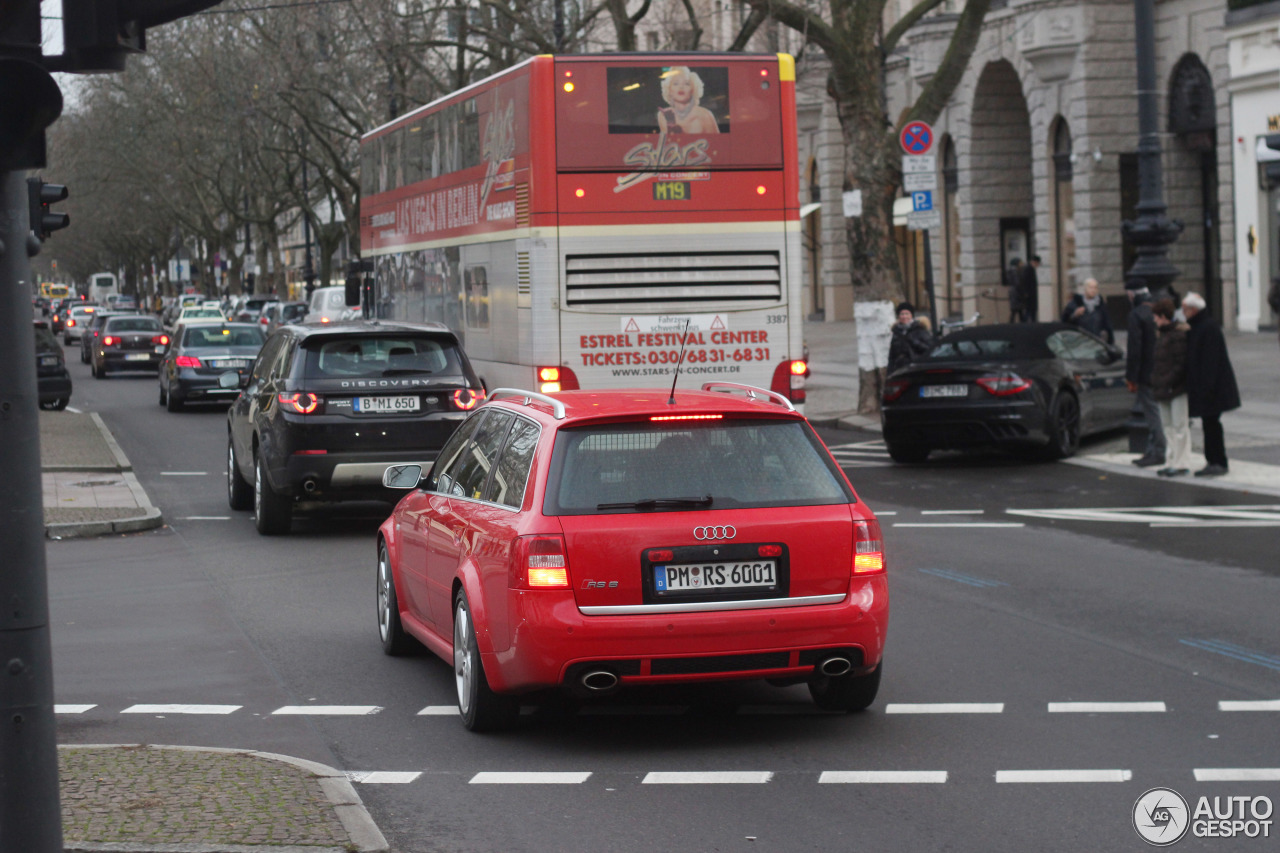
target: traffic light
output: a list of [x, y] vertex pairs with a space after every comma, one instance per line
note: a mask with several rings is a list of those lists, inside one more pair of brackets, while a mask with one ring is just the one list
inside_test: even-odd
[[145, 30], [194, 14], [217, 4], [221, 0], [63, 0], [62, 15], [64, 54], [43, 59], [48, 70], [78, 72], [123, 71], [127, 54], [145, 52]]
[[50, 211], [50, 204], [65, 200], [68, 196], [67, 186], [47, 183], [38, 178], [28, 178], [29, 223], [31, 231], [41, 240], [47, 239], [54, 231], [69, 227], [70, 219], [69, 214]]

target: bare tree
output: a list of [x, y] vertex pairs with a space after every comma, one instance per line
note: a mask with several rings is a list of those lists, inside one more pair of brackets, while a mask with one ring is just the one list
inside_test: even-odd
[[[844, 190], [860, 190], [864, 199], [862, 216], [847, 218], [845, 224], [855, 301], [896, 301], [906, 295], [893, 236], [893, 204], [901, 185], [901, 153], [896, 136], [910, 120], [934, 121], [959, 84], [978, 41], [991, 0], [967, 0], [955, 24], [950, 43], [938, 67], [913, 104], [896, 123], [888, 115], [885, 87], [881, 84], [886, 60], [910, 29], [929, 13], [942, 5], [943, 0], [920, 0], [887, 31], [884, 26], [886, 0], [831, 0], [827, 10], [790, 0], [747, 0], [754, 14], [765, 14], [800, 33], [827, 56], [832, 67], [827, 81], [827, 93], [834, 99], [844, 142]], [[860, 410], [867, 412], [878, 411], [884, 370], [860, 370]]]

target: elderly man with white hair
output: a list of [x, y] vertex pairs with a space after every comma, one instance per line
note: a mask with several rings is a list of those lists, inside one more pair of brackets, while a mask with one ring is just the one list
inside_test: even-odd
[[1190, 327], [1187, 337], [1187, 388], [1189, 415], [1201, 419], [1204, 432], [1204, 449], [1207, 465], [1195, 474], [1201, 477], [1221, 476], [1229, 471], [1221, 415], [1239, 407], [1241, 403], [1236, 379], [1229, 359], [1224, 336], [1216, 321], [1208, 311], [1203, 296], [1189, 291], [1182, 299], [1182, 310]]

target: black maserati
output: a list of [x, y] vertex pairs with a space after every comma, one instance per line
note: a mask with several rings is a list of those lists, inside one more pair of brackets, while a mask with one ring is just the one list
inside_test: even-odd
[[942, 338], [929, 354], [887, 376], [881, 414], [884, 438], [890, 456], [897, 462], [922, 462], [935, 449], [968, 449], [987, 446], [1006, 446], [1030, 450], [1052, 459], [1067, 458], [1077, 451], [1081, 436], [1124, 426], [1133, 396], [1126, 391], [1124, 351], [1072, 326], [1056, 323], [990, 325], [960, 330]]

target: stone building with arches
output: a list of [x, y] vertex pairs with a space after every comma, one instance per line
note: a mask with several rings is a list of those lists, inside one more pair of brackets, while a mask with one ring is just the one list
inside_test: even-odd
[[[1125, 315], [1124, 273], [1133, 263], [1132, 249], [1122, 234], [1122, 221], [1135, 218], [1138, 197], [1136, 76], [1133, 4], [1111, 0], [993, 0], [977, 50], [948, 106], [934, 123], [938, 174], [934, 206], [941, 210], [941, 233], [930, 233], [930, 254], [939, 316], [981, 312], [984, 322], [1009, 319], [1005, 272], [1012, 261], [1039, 255], [1039, 320], [1052, 320], [1085, 278], [1096, 278], [1117, 320]], [[1185, 230], [1169, 252], [1180, 273], [1174, 289], [1200, 291], [1227, 326], [1235, 326], [1238, 315], [1232, 199], [1231, 122], [1225, 0], [1156, 0], [1156, 76], [1164, 83], [1160, 98], [1165, 197], [1170, 218], [1182, 221]], [[841, 138], [832, 103], [818, 82], [826, 73], [813, 61], [799, 87], [805, 244], [810, 247], [806, 297], [811, 315], [831, 320], [851, 318], [854, 299], [844, 239]], [[913, 102], [947, 47], [957, 16], [943, 12], [917, 25], [889, 61], [886, 75], [891, 115], [896, 117]], [[897, 235], [911, 298], [923, 304], [923, 240], [903, 227]]]

